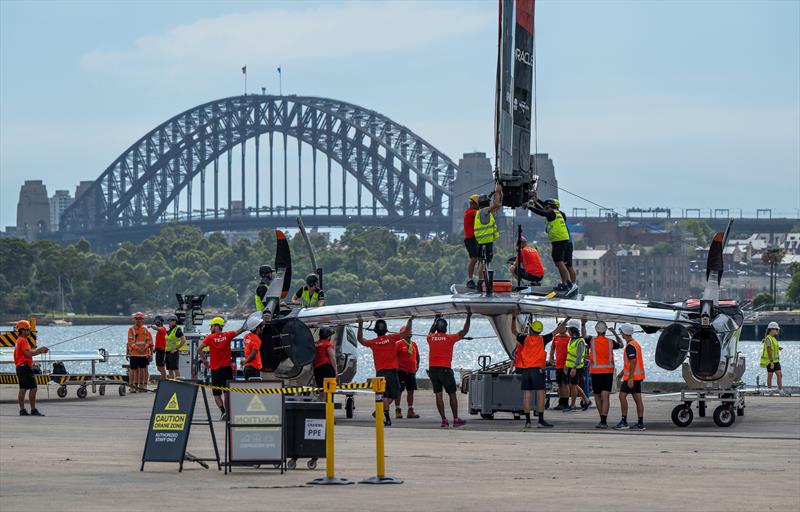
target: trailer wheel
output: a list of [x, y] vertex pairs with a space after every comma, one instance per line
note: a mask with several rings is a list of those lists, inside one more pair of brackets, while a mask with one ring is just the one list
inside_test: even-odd
[[105, 394], [105, 385], [100, 385], [99, 388], [99, 395], [104, 396]]
[[317, 467], [317, 458], [312, 458], [307, 461], [307, 466], [309, 470], [315, 470]]
[[477, 415], [479, 412], [479, 410], [475, 409], [469, 409], [469, 414], [472, 415]]
[[86, 386], [80, 386], [76, 391], [77, 396], [82, 399], [86, 398], [88, 394], [88, 390], [87, 392]]
[[287, 468], [290, 470], [295, 470], [297, 465], [297, 459], [290, 459], [287, 463]]
[[481, 413], [480, 415], [482, 419], [489, 420], [493, 420], [494, 418], [494, 417], [493, 413]]
[[350, 419], [353, 418], [354, 410], [354, 401], [353, 397], [347, 397], [345, 401], [345, 406], [346, 418]]
[[733, 407], [727, 404], [722, 404], [715, 409], [713, 415], [713, 419], [716, 425], [720, 427], [729, 427], [733, 425], [736, 419], [736, 415], [733, 410]]
[[127, 391], [126, 388], [127, 387], [123, 384], [124, 385], [120, 385], [118, 389], [118, 392], [120, 396], [125, 396]]
[[67, 395], [67, 387], [64, 385], [62, 385], [58, 387], [57, 392], [57, 396], [61, 398], [65, 398]]
[[685, 404], [678, 404], [673, 410], [671, 416], [673, 422], [676, 426], [681, 427], [687, 427], [692, 423], [693, 419], [693, 412], [690, 406], [686, 406]]

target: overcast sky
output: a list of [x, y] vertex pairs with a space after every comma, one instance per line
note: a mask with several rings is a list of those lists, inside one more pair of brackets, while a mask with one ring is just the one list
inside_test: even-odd
[[[128, 146], [162, 121], [192, 106], [242, 92], [241, 66], [248, 65], [249, 90], [278, 93], [276, 66], [283, 66], [283, 93], [321, 96], [348, 101], [380, 112], [415, 131], [456, 161], [464, 151], [492, 151], [497, 2], [442, 1], [438, 2], [17, 2], [5, 0], [0, 1], [0, 226], [15, 225], [18, 191], [25, 179], [44, 179], [50, 193], [96, 177]], [[800, 210], [800, 1], [723, 2], [582, 1], [540, 2], [536, 5], [538, 148], [553, 157], [560, 186], [608, 207], [659, 206], [745, 209], [771, 207], [778, 213], [796, 216]], [[563, 194], [567, 207], [592, 206]]]

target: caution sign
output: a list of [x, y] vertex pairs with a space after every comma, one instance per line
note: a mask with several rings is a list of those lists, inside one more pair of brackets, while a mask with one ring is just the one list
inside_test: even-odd
[[160, 462], [177, 462], [182, 464], [184, 459], [191, 425], [198, 388], [187, 383], [161, 380], [158, 386], [154, 402], [142, 462], [142, 466], [145, 461]]
[[[279, 393], [243, 393], [231, 392], [229, 396], [229, 418], [227, 426], [228, 442], [228, 464], [253, 464], [282, 462], [284, 458], [283, 439], [283, 423], [284, 401], [283, 395]], [[240, 388], [258, 388], [265, 391], [280, 388], [281, 382], [232, 381], [227, 384], [233, 389]]]

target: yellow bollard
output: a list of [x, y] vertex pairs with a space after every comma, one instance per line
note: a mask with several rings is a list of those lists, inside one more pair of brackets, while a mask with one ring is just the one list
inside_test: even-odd
[[326, 399], [326, 476], [314, 480], [307, 483], [314, 485], [346, 485], [355, 483], [347, 479], [335, 477], [334, 448], [334, 405], [333, 398], [337, 385], [335, 378], [324, 378], [323, 389]]
[[386, 382], [384, 377], [378, 377], [371, 381], [373, 391], [375, 392], [375, 409], [376, 431], [376, 455], [377, 475], [361, 481], [362, 484], [400, 484], [404, 482], [396, 477], [385, 476], [384, 428], [384, 411], [383, 394], [385, 391]]

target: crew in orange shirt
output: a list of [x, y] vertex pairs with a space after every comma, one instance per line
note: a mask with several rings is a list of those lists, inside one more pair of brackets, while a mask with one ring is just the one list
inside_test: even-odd
[[[14, 362], [19, 385], [18, 400], [20, 416], [45, 416], [36, 409], [36, 401], [37, 385], [33, 368], [33, 356], [46, 353], [48, 352], [48, 348], [44, 346], [34, 349], [31, 346], [28, 339], [31, 335], [31, 326], [27, 320], [19, 320], [16, 325], [18, 336], [15, 343], [14, 356]], [[30, 415], [26, 410], [24, 404], [26, 391], [28, 393], [31, 410]]]
[[[544, 268], [539, 253], [536, 248], [529, 245], [526, 238], [523, 236], [517, 241], [518, 253], [515, 253], [510, 262], [509, 271], [513, 278], [523, 281], [528, 281], [532, 286], [536, 286], [540, 285], [544, 275]], [[521, 263], [517, 261], [517, 254], [521, 255]]]
[[555, 331], [553, 331], [554, 337], [550, 349], [549, 358], [550, 364], [556, 368], [556, 382], [558, 386], [559, 399], [558, 404], [553, 410], [562, 410], [569, 407], [570, 388], [569, 383], [569, 378], [566, 374], [565, 369], [568, 345], [571, 339], [570, 335], [566, 333], [566, 329], [564, 326], [569, 319], [567, 316]]
[[458, 427], [467, 423], [458, 416], [458, 403], [456, 393], [457, 387], [452, 367], [453, 348], [455, 344], [466, 336], [470, 327], [471, 313], [467, 313], [465, 324], [461, 331], [454, 334], [447, 334], [447, 321], [438, 314], [434, 320], [427, 338], [429, 346], [429, 366], [428, 373], [435, 396], [437, 409], [441, 417], [441, 427], [446, 427], [450, 425], [446, 416], [443, 398], [443, 390], [447, 392], [453, 417], [453, 426]]
[[162, 380], [167, 379], [167, 373], [165, 365], [166, 351], [166, 340], [167, 330], [163, 323], [163, 317], [159, 315], [154, 318], [154, 323], [150, 328], [156, 331], [155, 340], [155, 356], [156, 366], [160, 374]]
[[418, 347], [416, 343], [410, 340], [403, 339], [396, 342], [398, 362], [399, 394], [396, 401], [395, 418], [402, 418], [402, 411], [400, 405], [403, 391], [407, 392], [407, 418], [415, 419], [421, 417], [414, 410], [414, 394], [417, 389], [416, 375], [419, 365], [420, 359]]
[[249, 333], [244, 336], [244, 351], [243, 372], [245, 380], [249, 380], [253, 378], [257, 379], [261, 377], [262, 363], [260, 351], [261, 345], [261, 334], [264, 328], [265, 324], [262, 322], [252, 329]]
[[144, 316], [142, 312], [138, 312], [133, 315], [134, 325], [128, 329], [127, 344], [127, 351], [126, 355], [129, 361], [129, 376], [130, 392], [133, 393], [140, 391], [147, 392], [148, 375], [147, 368], [152, 359], [153, 345], [153, 339], [151, 333], [144, 327]]

